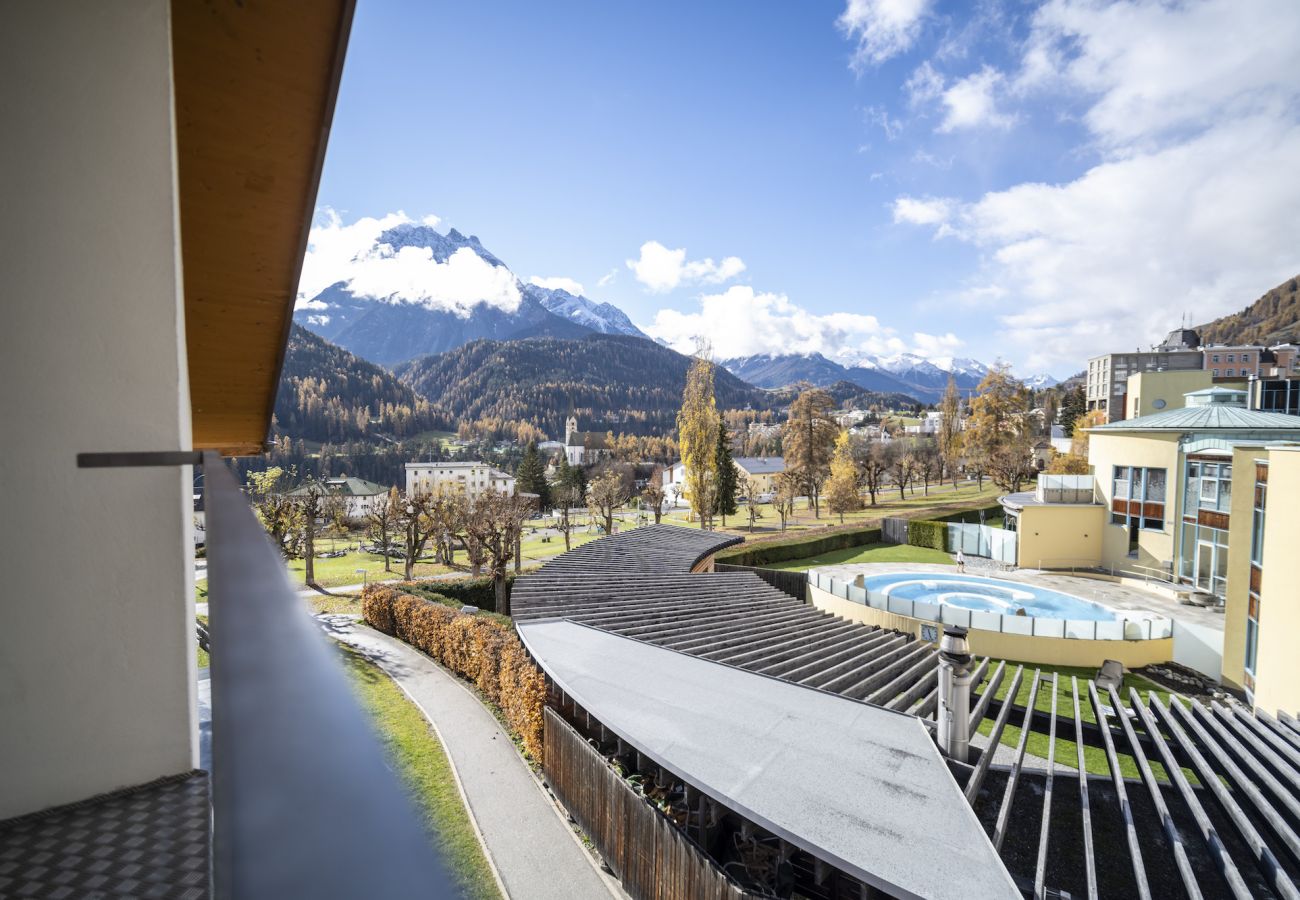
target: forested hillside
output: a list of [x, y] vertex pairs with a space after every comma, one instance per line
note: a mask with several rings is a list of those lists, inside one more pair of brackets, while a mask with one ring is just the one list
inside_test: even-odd
[[1222, 317], [1197, 328], [1203, 343], [1244, 344], [1273, 344], [1300, 341], [1300, 275], [1270, 290], [1243, 311]]
[[371, 436], [402, 438], [446, 425], [429, 403], [384, 369], [359, 358], [295, 324], [291, 330], [275, 411], [275, 429], [278, 434], [311, 441], [336, 443]]
[[[631, 434], [668, 434], [674, 427], [690, 358], [648, 340], [624, 335], [594, 334], [576, 340], [534, 339], [519, 341], [476, 341], [452, 351], [403, 364], [396, 371], [403, 382], [433, 402], [450, 419], [462, 422], [492, 421], [508, 428], [511, 423], [528, 423], [551, 437], [562, 437], [565, 418], [576, 414], [581, 430], [623, 432]], [[748, 385], [720, 367], [715, 370], [718, 407], [768, 409], [779, 400], [767, 392]]]

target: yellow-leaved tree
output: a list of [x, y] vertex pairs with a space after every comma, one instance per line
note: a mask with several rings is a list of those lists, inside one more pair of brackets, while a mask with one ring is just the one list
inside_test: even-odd
[[716, 469], [716, 444], [721, 419], [716, 407], [714, 392], [714, 365], [707, 345], [702, 344], [697, 350], [687, 374], [681, 409], [677, 416], [677, 424], [679, 451], [684, 467], [685, 494], [694, 512], [699, 515], [702, 527], [710, 526], [715, 499]]
[[840, 432], [836, 440], [830, 464], [830, 476], [826, 488], [827, 501], [831, 513], [839, 516], [841, 525], [844, 523], [844, 513], [861, 508], [861, 501], [858, 489], [857, 469], [854, 460], [847, 430]]

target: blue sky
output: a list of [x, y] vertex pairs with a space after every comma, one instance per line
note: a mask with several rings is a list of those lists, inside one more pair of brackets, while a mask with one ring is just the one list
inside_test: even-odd
[[1206, 0], [1174, 6], [1146, 2], [940, 3], [917, 0], [744, 3], [405, 3], [363, 0], [358, 7], [318, 203], [337, 212], [340, 226], [401, 211], [475, 234], [521, 278], [572, 279], [593, 299], [615, 302], [646, 330], [684, 347], [703, 334], [721, 355], [813, 350], [840, 357], [908, 350], [1009, 361], [1022, 371], [1078, 372], [1089, 354], [1151, 342], [1189, 310], [1198, 321], [1236, 309], [1300, 269], [1300, 142], [1299, 7], [1291, 0]]

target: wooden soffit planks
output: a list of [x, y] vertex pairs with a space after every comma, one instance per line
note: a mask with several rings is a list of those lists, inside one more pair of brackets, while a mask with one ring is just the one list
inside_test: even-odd
[[173, 60], [185, 316], [194, 447], [235, 455], [261, 453], [267, 437], [352, 18], [354, 0], [172, 0]]

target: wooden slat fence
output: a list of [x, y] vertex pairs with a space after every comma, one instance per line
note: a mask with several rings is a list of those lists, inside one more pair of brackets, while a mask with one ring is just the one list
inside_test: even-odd
[[715, 572], [749, 572], [756, 575], [773, 587], [802, 602], [807, 602], [808, 597], [807, 593], [808, 577], [805, 571], [789, 571], [729, 564], [715, 563]]
[[881, 520], [881, 531], [883, 540], [888, 543], [897, 544], [908, 544], [908, 519], [900, 517], [886, 517]]
[[664, 816], [648, 804], [570, 724], [549, 707], [545, 711], [545, 775], [557, 797], [587, 835], [634, 900], [747, 900], [758, 897], [731, 882], [719, 868]]

